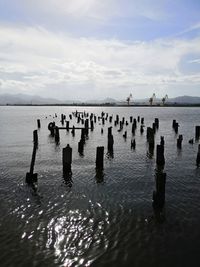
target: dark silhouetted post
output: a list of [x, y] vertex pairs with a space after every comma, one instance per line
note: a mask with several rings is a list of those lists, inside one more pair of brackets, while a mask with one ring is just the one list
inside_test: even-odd
[[40, 119], [37, 119], [37, 127], [40, 128], [41, 128], [41, 126]]
[[71, 173], [71, 169], [72, 157], [72, 149], [69, 145], [68, 143], [67, 145], [64, 149], [63, 147], [63, 155], [62, 153], [63, 159], [63, 173], [66, 174]]
[[199, 168], [200, 162], [200, 143], [198, 146], [198, 149], [196, 161], [196, 164]]
[[135, 149], [136, 145], [135, 139], [134, 139], [132, 140], [131, 141], [131, 148], [134, 149]]
[[69, 121], [66, 121], [66, 129], [68, 133], [69, 131]]
[[182, 148], [182, 144], [183, 136], [181, 135], [180, 134], [177, 140], [177, 146], [180, 150]]
[[34, 134], [38, 131], [36, 129], [33, 133], [34, 139], [34, 143], [33, 148], [32, 157], [30, 167], [30, 172], [26, 173], [26, 182], [30, 184], [35, 183], [33, 182], [37, 182], [37, 179], [38, 175], [36, 172], [34, 175], [34, 169], [36, 154], [38, 141], [35, 138], [36, 138], [36, 134]]
[[103, 146], [101, 147], [97, 147], [96, 154], [96, 169], [102, 170], [104, 166], [104, 148]]
[[37, 130], [34, 130], [33, 133], [33, 139], [34, 145], [38, 146], [38, 134]]
[[90, 121], [91, 131], [95, 130], [94, 129], [94, 124], [93, 120]]
[[165, 164], [164, 151], [164, 146], [162, 145], [157, 145], [156, 157], [156, 161], [157, 165], [162, 166]]
[[58, 143], [59, 143], [60, 140], [59, 129], [56, 125], [55, 130], [55, 142]]
[[196, 140], [198, 140], [200, 136], [200, 126], [196, 126], [195, 129], [195, 136]]

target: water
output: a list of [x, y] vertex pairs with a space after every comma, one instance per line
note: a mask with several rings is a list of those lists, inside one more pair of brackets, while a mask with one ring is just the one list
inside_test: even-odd
[[[0, 107], [0, 247], [0, 266], [31, 266], [102, 266], [197, 266], [200, 261], [199, 251], [200, 243], [200, 232], [199, 228], [200, 216], [200, 170], [195, 165], [198, 146], [198, 141], [192, 145], [187, 141], [194, 136], [195, 125], [199, 125], [200, 108], [140, 108], [64, 107]], [[76, 109], [80, 111], [93, 112], [99, 116], [103, 110], [114, 116], [119, 113], [120, 118], [124, 116], [129, 120], [130, 116], [136, 117], [139, 115], [145, 119], [145, 130], [142, 136], [138, 127], [136, 131], [136, 151], [130, 149], [131, 135], [131, 123], [126, 127], [128, 135], [126, 141], [122, 138], [123, 132], [116, 132], [119, 127], [113, 127], [114, 142], [114, 153], [113, 158], [107, 152], [107, 128], [111, 123], [106, 122], [102, 136], [100, 121], [95, 126], [94, 131], [89, 133], [89, 138], [86, 142], [84, 156], [80, 156], [77, 150], [80, 137], [80, 131], [76, 131], [75, 138], [64, 130], [60, 131], [60, 144], [56, 146], [54, 139], [50, 137], [47, 127], [53, 116], [57, 112], [56, 124], [60, 126], [60, 113], [67, 115]], [[155, 153], [151, 156], [148, 152], [148, 146], [146, 142], [146, 127], [151, 126], [156, 116], [160, 119], [160, 126], [156, 136], [156, 143], [159, 143], [161, 134], [165, 136], [165, 170], [167, 174], [166, 193], [166, 202], [164, 212], [165, 220], [161, 223], [155, 215], [152, 206], [152, 194], [155, 189]], [[37, 151], [35, 170], [38, 174], [38, 185], [37, 192], [25, 184], [25, 174], [29, 171], [32, 149], [32, 133], [36, 126], [36, 119], [41, 119], [41, 128], [38, 132], [39, 140], [39, 147]], [[62, 148], [69, 143], [73, 150], [72, 177], [72, 184], [62, 178]], [[96, 149], [100, 144], [105, 146], [104, 174], [98, 178], [95, 169], [95, 161]], [[176, 143], [177, 137], [172, 129], [172, 122], [174, 118], [180, 123], [179, 134], [183, 134], [183, 145], [182, 150], [177, 150]]]

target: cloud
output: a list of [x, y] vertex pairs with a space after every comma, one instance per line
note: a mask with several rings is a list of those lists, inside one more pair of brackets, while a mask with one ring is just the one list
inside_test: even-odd
[[[56, 97], [73, 99], [75, 94], [77, 99], [84, 99], [97, 97], [116, 96], [122, 97], [133, 89], [136, 96], [141, 97], [151, 93], [154, 88], [164, 88], [163, 90], [175, 84], [180, 86], [185, 85], [200, 85], [200, 72], [190, 74], [181, 72], [182, 59], [188, 54], [195, 53], [195, 55], [200, 55], [200, 38], [196, 38], [191, 40], [182, 40], [174, 39], [168, 40], [162, 39], [146, 42], [130, 42], [113, 39], [107, 40], [101, 40], [90, 38], [74, 38], [62, 33], [56, 34], [40, 27], [6, 27], [2, 26], [0, 29], [0, 64], [1, 82], [0, 92], [26, 92], [32, 94], [46, 95]], [[145, 88], [144, 92], [137, 88]]]

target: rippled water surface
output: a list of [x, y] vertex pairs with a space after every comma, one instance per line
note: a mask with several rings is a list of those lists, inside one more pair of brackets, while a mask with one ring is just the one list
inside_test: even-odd
[[[30, 266], [103, 266], [200, 266], [200, 170], [195, 166], [198, 147], [198, 141], [191, 145], [187, 141], [195, 135], [195, 126], [200, 124], [200, 108], [160, 108], [156, 107], [148, 108], [131, 107], [127, 108], [76, 107], [0, 107], [0, 267], [13, 266], [17, 267]], [[98, 120], [93, 132], [89, 131], [89, 136], [84, 149], [84, 155], [80, 156], [78, 152], [78, 142], [80, 138], [80, 130], [76, 130], [75, 137], [64, 130], [60, 130], [60, 144], [56, 145], [47, 128], [49, 122], [53, 120], [60, 126], [60, 113], [67, 115], [76, 110], [81, 111], [92, 112], [100, 116], [102, 111], [107, 112], [115, 117], [118, 113], [121, 119], [123, 115], [128, 121], [130, 116], [137, 118], [138, 114], [145, 119], [145, 130], [142, 136], [139, 130], [139, 123], [136, 132], [136, 150], [131, 150], [130, 145], [132, 136], [130, 123], [122, 132], [118, 132], [119, 126], [113, 127], [114, 145], [114, 152], [112, 157], [107, 151], [107, 128], [111, 125], [108, 120], [103, 127]], [[155, 189], [155, 150], [153, 155], [149, 154], [146, 139], [146, 127], [150, 126], [157, 116], [161, 122], [155, 138], [157, 145], [160, 141], [161, 134], [165, 137], [165, 170], [167, 174], [166, 187], [166, 200], [162, 223], [157, 217], [152, 207], [152, 194]], [[37, 128], [36, 119], [41, 119], [41, 128], [38, 132], [39, 142], [36, 159], [35, 170], [38, 174], [38, 182], [36, 190], [25, 183], [25, 177], [29, 169], [33, 145], [32, 140], [32, 131]], [[69, 143], [73, 150], [72, 163], [72, 182], [67, 181], [63, 178], [62, 169], [62, 150]], [[103, 175], [97, 175], [95, 168], [96, 147], [100, 145], [105, 147]], [[179, 121], [179, 134], [183, 134], [183, 142], [182, 149], [178, 150], [176, 144], [177, 137], [172, 128], [172, 119]], [[69, 125], [77, 125], [74, 116]], [[127, 129], [127, 140], [122, 136]], [[105, 133], [100, 134], [102, 126]], [[53, 119], [55, 112], [59, 116]]]

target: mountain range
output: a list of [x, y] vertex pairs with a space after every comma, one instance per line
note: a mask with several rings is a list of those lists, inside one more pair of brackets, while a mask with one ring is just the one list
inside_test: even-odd
[[[57, 99], [51, 98], [46, 98], [35, 95], [19, 94], [1, 94], [0, 97], [0, 105], [40, 105], [47, 104], [45, 105], [62, 104], [109, 104], [107, 103], [114, 104], [124, 104], [126, 103], [125, 99], [120, 101], [112, 98], [107, 98], [100, 100], [89, 100], [82, 102], [83, 101], [71, 100], [66, 100], [62, 101]], [[200, 97], [194, 96], [179, 96], [174, 98], [170, 98], [166, 100], [166, 103], [173, 104], [200, 104]], [[144, 104], [148, 104], [149, 99], [147, 98], [145, 99], [136, 99], [130, 102], [130, 104], [133, 103]], [[154, 103], [161, 103], [161, 99], [157, 98]]]

